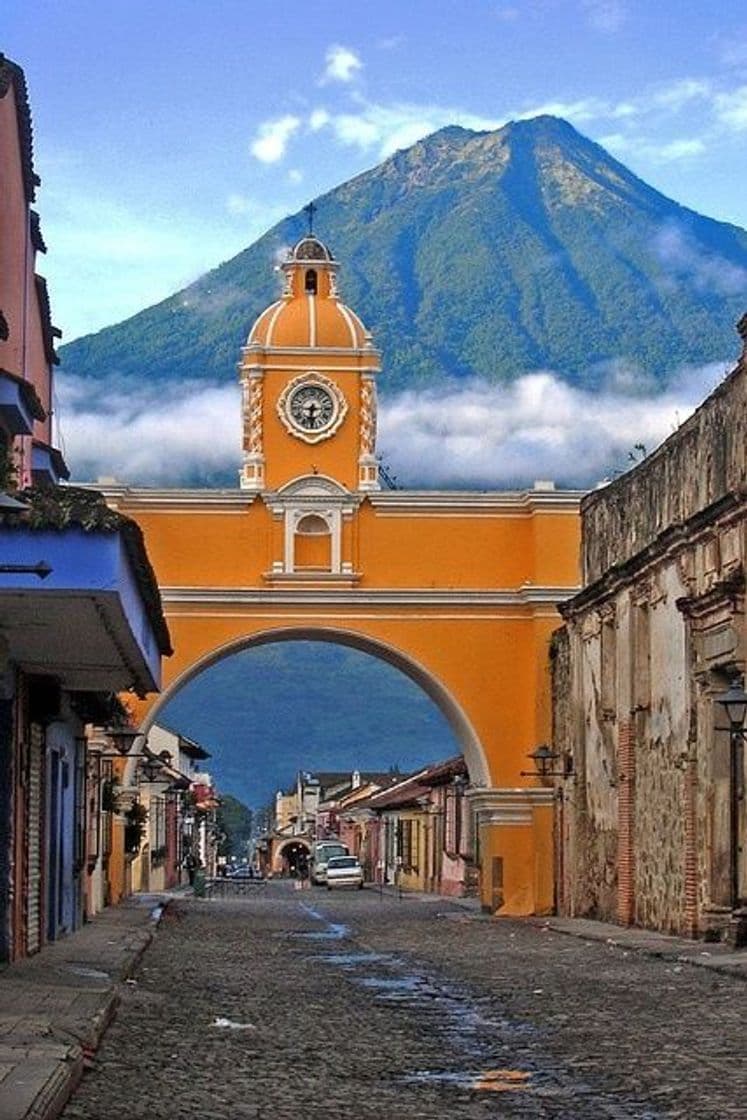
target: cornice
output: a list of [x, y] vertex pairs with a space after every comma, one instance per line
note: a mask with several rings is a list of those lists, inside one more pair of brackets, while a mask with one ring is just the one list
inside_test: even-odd
[[[470, 491], [403, 490], [399, 491], [350, 491], [348, 499], [356, 502], [367, 501], [380, 515], [393, 517], [419, 515], [460, 517], [484, 514], [532, 515], [537, 512], [562, 514], [577, 513], [584, 491]], [[236, 489], [189, 489], [147, 488], [116, 484], [74, 483], [82, 487], [102, 493], [109, 504], [120, 504], [129, 509], [170, 508], [211, 512], [240, 511], [249, 507], [259, 498], [271, 506], [279, 495], [278, 491], [255, 492]]]
[[482, 788], [466, 789], [465, 795], [474, 814], [479, 816], [480, 823], [500, 826], [533, 825], [533, 809], [540, 807], [552, 806], [555, 798], [555, 791], [553, 787], [534, 786], [523, 788]]
[[[258, 606], [263, 605], [311, 605], [365, 607], [464, 607], [475, 608], [555, 606], [574, 595], [577, 589], [525, 585], [515, 590], [431, 589], [384, 588], [355, 590], [321, 587], [272, 591], [262, 588], [198, 587], [181, 586], [160, 588], [163, 602], [171, 604], [232, 605]], [[356, 578], [351, 574], [347, 574], [347, 579]]]
[[578, 512], [585, 491], [566, 490], [554, 491], [535, 490], [517, 491], [443, 491], [433, 490], [413, 491], [380, 491], [370, 495], [369, 499], [373, 507], [385, 514], [402, 515], [413, 513], [454, 514], [480, 512], [521, 512], [532, 513], [536, 511], [559, 513]]
[[196, 511], [208, 513], [244, 512], [261, 496], [256, 492], [237, 489], [206, 490], [202, 489], [139, 488], [116, 484], [74, 483], [74, 485], [101, 493], [109, 505], [115, 508], [122, 506], [129, 511], [150, 509], [167, 512], [176, 509], [180, 511]]

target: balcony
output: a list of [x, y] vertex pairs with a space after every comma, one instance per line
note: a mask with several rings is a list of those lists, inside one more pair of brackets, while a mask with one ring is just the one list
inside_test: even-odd
[[137, 525], [106, 507], [100, 495], [65, 487], [47, 487], [19, 493], [18, 498], [29, 507], [21, 511], [2, 511], [0, 518], [0, 635], [4, 641], [5, 657], [28, 672], [55, 675], [67, 690], [113, 691], [134, 690], [139, 696], [160, 689], [162, 655], [170, 652], [168, 632], [161, 609], [159, 593]]

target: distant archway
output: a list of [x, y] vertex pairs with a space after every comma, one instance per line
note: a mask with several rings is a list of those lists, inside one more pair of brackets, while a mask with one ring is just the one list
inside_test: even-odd
[[310, 843], [302, 837], [294, 836], [280, 842], [276, 842], [272, 855], [272, 874], [288, 875], [292, 877], [301, 877], [301, 863], [308, 871], [308, 863], [311, 851]]
[[447, 721], [463, 754], [472, 784], [477, 787], [490, 785], [490, 775], [483, 747], [465, 712], [453, 696], [433, 674], [409, 655], [389, 644], [357, 632], [341, 628], [305, 626], [294, 626], [269, 629], [228, 643], [213, 650], [197, 660], [173, 680], [150, 709], [142, 724], [142, 729], [146, 734], [173, 697], [206, 669], [240, 651], [276, 642], [305, 641], [319, 641], [350, 647], [378, 658], [395, 667], [412, 680], [425, 692], [439, 709]]

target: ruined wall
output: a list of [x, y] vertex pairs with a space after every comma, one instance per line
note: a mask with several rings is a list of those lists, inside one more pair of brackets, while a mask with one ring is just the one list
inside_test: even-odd
[[614, 920], [617, 896], [617, 807], [614, 752], [609, 731], [602, 718], [599, 678], [598, 647], [567, 627], [556, 633], [553, 640], [552, 675], [553, 705], [553, 746], [563, 757], [570, 756], [573, 764], [573, 777], [558, 780], [558, 819], [556, 823], [556, 843], [561, 847], [556, 859], [556, 898], [559, 912], [569, 915], [592, 917], [602, 920]]
[[[555, 746], [572, 752], [575, 774], [557, 782], [564, 811], [559, 860], [564, 888], [557, 893], [562, 911], [689, 935], [724, 930], [734, 906], [747, 892], [747, 841], [734, 848], [729, 828], [731, 784], [729, 734], [720, 732], [716, 698], [735, 670], [744, 672], [747, 650], [744, 609], [747, 544], [746, 407], [747, 366], [743, 361], [682, 429], [640, 468], [583, 503], [583, 546], [588, 576], [598, 577], [561, 608], [567, 628], [554, 663]], [[741, 831], [747, 839], [747, 807], [742, 806]]]
[[[659, 536], [712, 504], [728, 493], [743, 490], [747, 485], [747, 357], [744, 352], [736, 368], [693, 415], [654, 452], [632, 471], [604, 488], [588, 495], [582, 502], [583, 534], [582, 552], [584, 585], [590, 584], [653, 544]], [[747, 315], [740, 323], [740, 332], [747, 340], [747, 319]]]

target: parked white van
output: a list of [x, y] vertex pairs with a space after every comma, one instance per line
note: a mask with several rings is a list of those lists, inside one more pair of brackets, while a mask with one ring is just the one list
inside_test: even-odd
[[325, 884], [327, 880], [327, 861], [332, 857], [349, 855], [349, 848], [338, 840], [317, 841], [312, 847], [310, 859], [310, 873], [311, 881], [316, 884]]

